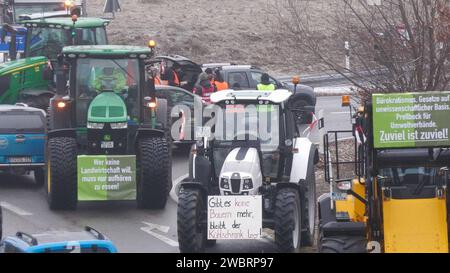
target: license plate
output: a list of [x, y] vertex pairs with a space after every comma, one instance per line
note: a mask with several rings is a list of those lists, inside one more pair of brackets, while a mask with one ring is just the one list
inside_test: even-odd
[[9, 157], [9, 162], [12, 163], [30, 163], [32, 162], [32, 158], [30, 157]]
[[346, 200], [347, 196], [347, 193], [337, 192], [333, 192], [332, 195], [332, 199], [338, 201]]
[[102, 141], [101, 144], [101, 148], [106, 149], [110, 149], [114, 148], [114, 142], [112, 141]]

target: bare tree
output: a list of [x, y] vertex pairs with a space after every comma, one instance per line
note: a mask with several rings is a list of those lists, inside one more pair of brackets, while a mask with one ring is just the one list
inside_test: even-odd
[[[271, 9], [275, 18], [277, 29], [290, 41], [295, 50], [304, 51], [314, 55], [316, 60], [328, 68], [342, 75], [362, 91], [362, 95], [374, 92], [404, 92], [438, 90], [443, 90], [448, 87], [450, 79], [449, 61], [450, 51], [450, 0], [381, 0], [381, 5], [373, 5], [367, 0], [328, 0], [322, 4], [323, 14], [326, 18], [317, 23], [310, 12], [313, 5], [317, 6], [318, 0], [276, 0]], [[350, 43], [351, 67], [345, 65], [343, 56], [345, 42]], [[340, 51], [341, 55], [336, 55]]]

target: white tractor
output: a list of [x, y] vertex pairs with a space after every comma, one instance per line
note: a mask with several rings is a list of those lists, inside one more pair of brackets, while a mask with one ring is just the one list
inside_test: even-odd
[[300, 124], [311, 123], [314, 116], [312, 107], [294, 108], [295, 95], [286, 89], [266, 92], [253, 90], [225, 90], [211, 95], [212, 104], [204, 110], [213, 118], [205, 123], [198, 131], [210, 133], [204, 134], [196, 134], [199, 138], [191, 149], [189, 177], [182, 181], [179, 188], [178, 211], [178, 239], [181, 252], [203, 252], [207, 246], [213, 245], [217, 241], [208, 239], [207, 208], [208, 196], [261, 196], [262, 216], [262, 228], [274, 229], [276, 246], [280, 252], [296, 252], [303, 246], [311, 245], [314, 240], [315, 212], [315, 178], [314, 165], [319, 161], [317, 147], [306, 137], [302, 137], [299, 128]]

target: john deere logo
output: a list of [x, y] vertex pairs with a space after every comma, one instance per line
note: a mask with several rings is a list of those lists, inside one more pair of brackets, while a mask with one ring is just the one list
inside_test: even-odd
[[104, 135], [104, 141], [111, 141], [111, 135]]

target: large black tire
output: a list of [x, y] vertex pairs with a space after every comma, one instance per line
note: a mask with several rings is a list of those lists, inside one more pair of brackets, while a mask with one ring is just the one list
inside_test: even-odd
[[52, 138], [48, 141], [47, 162], [46, 182], [48, 197], [48, 201], [50, 209], [55, 210], [72, 210], [76, 209], [77, 203], [77, 144], [75, 138], [65, 137], [55, 137], [57, 138]]
[[162, 209], [165, 207], [170, 189], [171, 182], [170, 179], [171, 175], [170, 154], [168, 144], [165, 137], [153, 137], [149, 138], [143, 138], [138, 141], [137, 164], [138, 173], [137, 194], [138, 208], [151, 209]]
[[302, 212], [303, 219], [302, 220], [303, 225], [302, 239], [301, 246], [311, 246], [314, 244], [315, 238], [317, 204], [316, 193], [316, 182], [314, 169], [314, 165], [311, 165], [313, 169], [309, 170], [310, 175], [307, 180], [306, 184], [301, 193], [301, 204], [303, 209]]
[[320, 253], [367, 253], [366, 246], [367, 242], [364, 236], [331, 236], [325, 237], [321, 234], [319, 241], [318, 249]]
[[205, 203], [200, 190], [194, 189], [184, 189], [182, 188], [180, 192], [178, 200], [177, 223], [177, 228], [180, 253], [199, 253], [204, 252], [207, 241], [207, 233]]
[[38, 109], [46, 110], [49, 106], [49, 100], [54, 96], [52, 95], [47, 93], [36, 96], [30, 96], [23, 100], [21, 101], [31, 107], [40, 108]]
[[37, 187], [42, 187], [45, 183], [45, 169], [43, 168], [39, 168], [34, 170], [34, 175], [35, 183]]
[[284, 253], [298, 252], [300, 250], [302, 233], [301, 231], [302, 223], [301, 218], [302, 220], [301, 205], [298, 190], [291, 188], [285, 188], [279, 190], [276, 195], [274, 216], [275, 220], [275, 242], [279, 252]]

